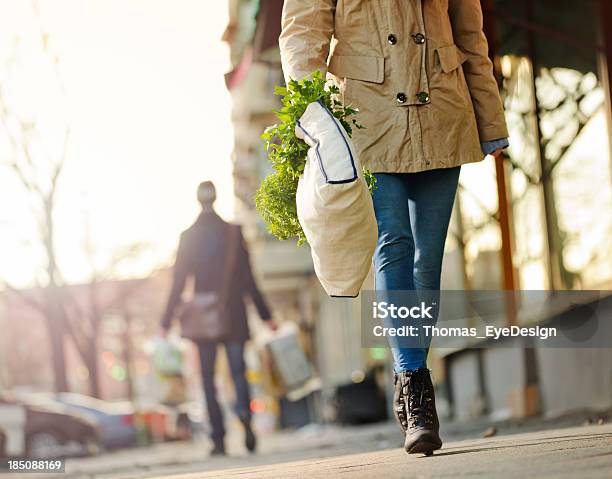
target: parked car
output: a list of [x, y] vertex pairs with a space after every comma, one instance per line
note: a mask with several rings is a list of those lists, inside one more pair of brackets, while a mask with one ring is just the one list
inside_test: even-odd
[[112, 449], [135, 446], [137, 442], [137, 433], [135, 425], [135, 411], [129, 402], [111, 402], [76, 393], [61, 393], [57, 394], [47, 393], [39, 393], [26, 396], [31, 403], [46, 404], [58, 404], [76, 413], [85, 413], [95, 419], [100, 428], [102, 445], [107, 449]]
[[57, 405], [77, 413], [84, 413], [95, 419], [99, 426], [102, 446], [106, 449], [112, 449], [135, 446], [147, 443], [177, 440], [191, 440], [194, 429], [190, 409], [181, 406], [171, 407], [155, 403], [141, 405], [136, 411], [129, 401], [111, 402], [76, 393], [26, 393], [21, 396], [22, 400], [34, 405], [49, 406]]
[[[85, 414], [77, 414], [60, 405], [53, 405], [31, 404], [5, 395], [0, 397], [0, 428], [3, 438], [0, 456], [24, 456], [34, 458], [49, 458], [95, 454], [100, 450], [100, 432], [96, 421]], [[17, 421], [13, 419], [18, 416], [23, 420]], [[3, 415], [2, 410], [8, 413]]]

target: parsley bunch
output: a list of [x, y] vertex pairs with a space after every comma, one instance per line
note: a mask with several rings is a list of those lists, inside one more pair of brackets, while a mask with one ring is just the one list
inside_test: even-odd
[[[268, 157], [275, 171], [264, 179], [257, 191], [255, 199], [256, 207], [271, 233], [279, 239], [297, 238], [299, 246], [307, 241], [297, 216], [296, 197], [298, 181], [304, 170], [309, 146], [295, 135], [296, 124], [310, 103], [321, 101], [340, 123], [350, 138], [354, 128], [364, 128], [352, 117], [358, 113], [357, 109], [342, 104], [338, 99], [340, 92], [338, 86], [327, 84], [321, 72], [315, 71], [311, 76], [300, 81], [290, 80], [286, 88], [278, 86], [275, 90], [276, 95], [282, 96], [282, 109], [275, 111], [280, 122], [267, 128], [261, 137], [265, 142]], [[375, 178], [371, 172], [364, 168], [363, 173], [371, 192], [375, 186]]]

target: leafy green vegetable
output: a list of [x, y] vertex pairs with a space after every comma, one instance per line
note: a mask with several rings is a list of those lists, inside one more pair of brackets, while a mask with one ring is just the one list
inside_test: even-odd
[[[321, 72], [316, 71], [311, 76], [300, 81], [290, 80], [286, 88], [278, 86], [275, 90], [276, 95], [282, 96], [282, 108], [275, 112], [280, 122], [267, 128], [262, 135], [270, 161], [275, 171], [263, 180], [256, 194], [255, 201], [256, 207], [271, 233], [281, 240], [297, 237], [298, 245], [305, 243], [306, 239], [297, 217], [296, 196], [298, 181], [304, 170], [309, 146], [295, 135], [296, 124], [310, 103], [321, 101], [340, 123], [350, 137], [354, 128], [364, 128], [352, 117], [358, 113], [357, 109], [342, 104], [338, 99], [340, 92], [338, 86], [327, 84]], [[371, 172], [364, 168], [363, 173], [371, 193], [375, 187], [375, 178]]]

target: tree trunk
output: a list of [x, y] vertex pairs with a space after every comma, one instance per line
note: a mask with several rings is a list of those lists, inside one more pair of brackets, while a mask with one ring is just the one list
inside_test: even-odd
[[132, 365], [133, 359], [132, 328], [131, 316], [127, 312], [124, 317], [125, 319], [125, 324], [126, 328], [124, 348], [124, 357], [126, 373], [127, 387], [127, 391], [130, 401], [134, 402], [135, 398], [135, 389]]
[[66, 371], [64, 339], [66, 332], [66, 320], [61, 291], [58, 285], [57, 272], [57, 265], [55, 253], [53, 211], [53, 189], [44, 200], [44, 221], [43, 242], [47, 256], [47, 271], [49, 283], [45, 291], [46, 297], [47, 313], [46, 317], [52, 352], [52, 362], [55, 382], [54, 387], [56, 392], [65, 392], [69, 390]]
[[97, 342], [96, 336], [94, 336], [93, 340], [90, 341], [90, 348], [88, 349], [86, 357], [82, 357], [88, 370], [89, 393], [93, 397], [101, 399], [101, 391], [99, 377], [99, 362]]
[[56, 393], [69, 391], [66, 370], [64, 340], [64, 319], [63, 315], [60, 311], [57, 303], [57, 299], [52, 291], [49, 291], [48, 311], [45, 317], [47, 327], [50, 340], [53, 372], [54, 378], [54, 390]]

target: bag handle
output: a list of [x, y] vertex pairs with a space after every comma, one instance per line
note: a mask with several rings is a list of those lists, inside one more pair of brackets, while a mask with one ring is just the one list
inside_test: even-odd
[[227, 244], [228, 250], [225, 256], [224, 267], [224, 278], [219, 296], [219, 304], [222, 310], [226, 308], [226, 303], [229, 292], [232, 276], [234, 272], [237, 256], [239, 232], [239, 226], [228, 224], [228, 239]]

